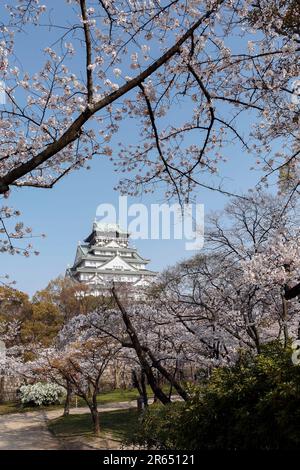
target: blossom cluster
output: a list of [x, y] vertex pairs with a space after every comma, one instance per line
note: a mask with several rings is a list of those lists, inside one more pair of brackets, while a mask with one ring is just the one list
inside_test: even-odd
[[65, 394], [64, 388], [54, 383], [46, 383], [38, 382], [31, 385], [22, 385], [19, 391], [22, 404], [27, 405], [34, 405], [39, 406], [43, 405], [47, 406], [48, 405], [60, 403]]

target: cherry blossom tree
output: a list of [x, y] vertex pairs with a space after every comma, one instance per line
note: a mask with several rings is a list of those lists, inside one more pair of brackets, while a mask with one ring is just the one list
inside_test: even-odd
[[5, 381], [8, 378], [14, 380], [17, 378], [23, 380], [25, 376], [26, 367], [24, 363], [24, 346], [19, 342], [20, 332], [20, 321], [17, 320], [8, 322], [2, 321], [0, 324], [0, 340], [1, 344], [0, 357], [0, 396], [3, 397]]
[[[255, 155], [267, 178], [285, 165], [296, 166], [299, 153], [299, 105], [292, 81], [299, 78], [299, 17], [294, 0], [242, 1], [223, 0], [113, 1], [68, 0], [63, 7], [64, 17], [48, 0], [42, 5], [39, 0], [21, 0], [17, 3], [9, 1], [4, 7], [1, 26], [0, 61], [1, 78], [5, 85], [6, 102], [0, 109], [1, 161], [0, 192], [5, 195], [12, 186], [32, 186], [49, 188], [72, 170], [87, 165], [94, 155], [106, 155], [114, 158], [116, 167], [126, 172], [125, 179], [120, 181], [119, 189], [135, 194], [141, 187], [151, 191], [155, 182], [165, 182], [168, 196], [186, 197], [198, 185], [220, 190], [220, 185], [210, 179], [226, 156], [224, 147], [230, 142]], [[48, 33], [49, 43], [44, 49], [45, 59], [32, 70], [25, 63], [20, 67], [15, 52], [24, 31], [32, 32], [36, 28]], [[119, 155], [114, 155], [110, 141], [123, 125], [128, 126], [131, 118], [139, 128], [140, 138], [137, 144], [121, 143]], [[242, 129], [240, 115], [249, 113], [249, 133]], [[184, 107], [188, 112], [175, 113]]]
[[[40, 236], [44, 237], [46, 235], [33, 235], [31, 227], [26, 227], [23, 222], [15, 222], [15, 219], [20, 216], [20, 212], [7, 206], [2, 206], [0, 209], [0, 253], [19, 254], [28, 257], [32, 254], [39, 255], [39, 252], [34, 249], [32, 242], [35, 237]], [[5, 285], [11, 284], [7, 275], [1, 283]]]
[[[67, 393], [64, 411], [65, 417], [69, 412], [71, 393], [74, 393], [83, 399], [90, 410], [93, 423], [94, 432], [96, 436], [100, 436], [100, 423], [97, 396], [100, 390], [100, 381], [109, 366], [111, 360], [115, 358], [120, 349], [120, 345], [105, 336], [94, 338], [91, 337], [84, 340], [80, 338], [75, 341], [70, 341], [70, 338], [65, 338], [66, 329], [61, 331], [59, 340], [50, 348], [43, 348], [37, 349], [36, 359], [26, 362], [23, 367], [23, 374], [35, 381], [38, 380], [45, 380], [54, 382], [65, 388]], [[79, 338], [81, 332], [77, 331]]]
[[[278, 234], [271, 239], [263, 252], [255, 254], [252, 259], [244, 262], [242, 266], [243, 270], [244, 279], [247, 284], [264, 290], [264, 292], [272, 293], [273, 296], [280, 294], [282, 298], [282, 318], [284, 326], [287, 332], [288, 316], [296, 317], [296, 323], [299, 333], [299, 301], [296, 300], [292, 301], [293, 297], [289, 294], [294, 287], [290, 287], [295, 281], [300, 279], [300, 264], [299, 231], [298, 229], [292, 238], [290, 234], [282, 233]], [[287, 311], [291, 304], [292, 312]], [[291, 300], [288, 307], [287, 300]]]
[[251, 199], [253, 201], [236, 199], [225, 208], [225, 217], [221, 214], [214, 214], [210, 220], [210, 227], [207, 232], [207, 246], [205, 252], [181, 263], [163, 273], [157, 285], [150, 291], [149, 296], [156, 299], [159, 305], [185, 327], [191, 338], [190, 344], [198, 343], [202, 345], [197, 356], [212, 360], [210, 366], [235, 361], [239, 350], [244, 348], [260, 352], [262, 344], [273, 338], [282, 338], [286, 344], [291, 337], [296, 337], [299, 321], [299, 303], [295, 300], [287, 302], [286, 295], [291, 285], [299, 279], [299, 228], [292, 209], [282, 214], [283, 207], [278, 198], [263, 195]]
[[[258, 193], [258, 195], [249, 195], [248, 198], [243, 200], [235, 199], [225, 207], [223, 214], [215, 214], [209, 217], [209, 224], [206, 236], [208, 249], [217, 250], [233, 260], [246, 260], [252, 259], [255, 254], [262, 253], [267, 253], [271, 244], [277, 239], [286, 240], [288, 248], [289, 243], [297, 243], [297, 239], [299, 231], [299, 205], [297, 197], [289, 195], [288, 200], [285, 195], [277, 197], [262, 193]], [[289, 283], [285, 284], [284, 295], [284, 300], [290, 300], [300, 295], [300, 289], [299, 277], [295, 271], [293, 280], [290, 272]]]
[[106, 335], [110, 337], [120, 345], [131, 370], [135, 369], [137, 364], [145, 375], [155, 397], [164, 404], [170, 403], [171, 397], [161, 388], [162, 380], [170, 385], [171, 390], [179, 394], [184, 400], [188, 400], [188, 393], [179, 381], [183, 378], [179, 376], [182, 371], [182, 365], [195, 364], [195, 350], [191, 354], [185, 329], [175, 322], [163, 312], [151, 307], [148, 302], [126, 302], [115, 288], [113, 292], [116, 304], [115, 308], [107, 307], [99, 308], [95, 311], [86, 315], [74, 316], [64, 328], [64, 335], [70, 339], [75, 338], [79, 333], [84, 338], [96, 337]]
[[124, 347], [134, 350], [141, 366], [153, 390], [164, 404], [168, 402], [153, 373], [155, 369], [184, 399], [188, 399], [188, 393], [182, 387], [178, 376], [183, 364], [195, 373], [202, 370], [210, 372], [213, 367], [235, 362], [241, 351], [246, 348], [254, 353], [259, 353], [263, 344], [275, 338], [280, 338], [287, 344], [290, 338], [296, 336], [299, 323], [299, 303], [295, 300], [288, 302], [286, 296], [291, 284], [299, 280], [299, 258], [298, 254], [299, 236], [297, 213], [298, 207], [295, 199], [286, 207], [286, 199], [263, 194], [254, 195], [250, 193], [244, 199], [236, 198], [225, 209], [224, 214], [212, 214], [206, 235], [207, 241], [204, 252], [167, 270], [151, 288], [145, 301], [134, 302], [121, 298], [117, 289], [113, 288], [113, 294], [118, 310], [100, 310], [84, 318], [79, 316], [75, 321], [88, 322], [97, 336], [97, 331], [111, 335]]

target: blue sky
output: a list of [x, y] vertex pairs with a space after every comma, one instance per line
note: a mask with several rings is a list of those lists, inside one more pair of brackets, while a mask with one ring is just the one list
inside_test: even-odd
[[[97, 206], [102, 203], [111, 203], [117, 205], [119, 195], [113, 189], [118, 180], [118, 176], [113, 170], [112, 164], [104, 157], [96, 157], [91, 164], [91, 170], [82, 169], [67, 176], [52, 189], [44, 189], [24, 188], [14, 189], [7, 203], [22, 212], [21, 220], [32, 227], [35, 234], [46, 233], [46, 238], [34, 238], [34, 247], [41, 252], [38, 257], [33, 256], [28, 259], [21, 256], [1, 255], [1, 273], [7, 273], [16, 283], [16, 287], [32, 295], [37, 290], [45, 287], [50, 280], [65, 272], [66, 267], [73, 262], [78, 241], [82, 241], [89, 233], [96, 213]], [[240, 147], [232, 145], [224, 150], [229, 162], [221, 166], [220, 171], [227, 190], [238, 193], [244, 193], [258, 181], [259, 173], [248, 171], [253, 162], [253, 156], [240, 153]], [[133, 242], [144, 257], [151, 259], [150, 268], [156, 271], [160, 271], [179, 260], [192, 255], [192, 252], [185, 251], [184, 241], [172, 240], [138, 240]], [[24, 35], [24, 41], [18, 44], [17, 55], [28, 70], [34, 70], [36, 62], [42, 58], [42, 49], [49, 44], [46, 28], [43, 35], [35, 29], [30, 35]], [[220, 210], [229, 199], [216, 192], [200, 190], [197, 193], [197, 202], [204, 204], [206, 214], [213, 210]], [[153, 196], [130, 198], [129, 203], [142, 202], [147, 204], [164, 202], [164, 194], [159, 188]], [[126, 126], [121, 129], [116, 141], [134, 141], [137, 136], [129, 120]], [[243, 117], [242, 126], [248, 126], [247, 117]], [[52, 6], [63, 4], [55, 0]], [[40, 44], [40, 51], [36, 48], [36, 44]], [[182, 113], [187, 113], [188, 109], [182, 109]], [[79, 53], [77, 60], [82, 60]], [[32, 50], [38, 51], [33, 55]], [[64, 14], [64, 5], [61, 12]]]
[[[97, 206], [102, 203], [111, 203], [118, 206], [118, 194], [113, 188], [117, 180], [117, 175], [113, 172], [111, 163], [102, 156], [92, 162], [90, 171], [82, 169], [71, 174], [61, 181], [52, 189], [44, 189], [22, 188], [14, 189], [8, 203], [19, 209], [22, 214], [21, 218], [28, 225], [32, 227], [35, 234], [45, 233], [47, 238], [38, 238], [33, 241], [36, 249], [40, 250], [40, 256], [27, 258], [20, 256], [1, 255], [2, 263], [1, 271], [9, 274], [11, 279], [17, 280], [16, 287], [30, 294], [46, 286], [49, 281], [64, 272], [68, 264], [73, 264], [77, 243], [82, 240], [89, 234], [96, 212]], [[135, 240], [134, 243], [144, 257], [152, 259], [149, 268], [159, 271], [181, 259], [192, 255], [191, 251], [186, 251], [184, 241], [176, 240]], [[249, 171], [249, 161], [250, 157], [236, 153], [233, 148], [231, 157], [224, 169], [223, 175], [228, 177], [229, 186], [231, 191], [244, 192], [256, 183], [258, 174]], [[218, 193], [202, 190], [197, 193], [197, 202], [204, 204], [206, 214], [212, 210], [220, 210], [229, 199]], [[130, 198], [128, 202], [142, 202], [149, 206], [150, 202], [159, 203], [164, 202], [163, 193], [158, 192], [151, 197]]]

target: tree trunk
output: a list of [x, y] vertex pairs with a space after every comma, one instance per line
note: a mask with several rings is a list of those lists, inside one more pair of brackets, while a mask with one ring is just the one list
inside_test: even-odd
[[158, 385], [157, 381], [153, 373], [151, 366], [147, 360], [145, 352], [140, 342], [134, 327], [133, 326], [129, 317], [116, 292], [114, 286], [112, 289], [112, 293], [119, 309], [122, 315], [122, 318], [127, 332], [129, 336], [132, 343], [132, 347], [135, 349], [137, 355], [140, 362], [141, 367], [144, 371], [147, 377], [150, 386], [153, 392], [162, 403], [166, 404], [170, 403], [170, 400], [166, 394], [162, 390]]
[[91, 414], [93, 426], [94, 436], [99, 437], [100, 435], [100, 420], [97, 403], [97, 391], [98, 387], [95, 388], [92, 394], [92, 398], [89, 392], [89, 386], [87, 392], [80, 395], [84, 400], [89, 408]]
[[296, 297], [300, 296], [300, 283], [297, 284], [291, 288], [290, 288], [287, 286], [285, 286], [285, 298], [286, 300], [290, 300]]
[[96, 384], [93, 390], [92, 397], [92, 416], [94, 428], [94, 432], [95, 436], [99, 437], [100, 435], [100, 420], [99, 416], [97, 400], [98, 385], [99, 379], [98, 381], [97, 379]]
[[176, 390], [183, 400], [186, 401], [189, 399], [187, 392], [185, 390], [175, 378], [161, 365], [159, 361], [157, 361], [153, 354], [149, 349], [148, 351], [149, 357], [150, 357], [152, 361], [152, 365], [163, 375]]
[[90, 408], [93, 422], [93, 427], [95, 436], [99, 437], [100, 435], [100, 424], [99, 413], [97, 407], [96, 408], [92, 405]]
[[284, 342], [284, 346], [286, 347], [288, 343], [289, 338], [288, 331], [287, 323], [288, 311], [288, 302], [284, 296], [282, 296], [282, 318], [283, 326]]
[[1, 404], [4, 400], [4, 393], [5, 379], [2, 375], [0, 378], [0, 402]]
[[[128, 315], [113, 286], [112, 291], [113, 295], [118, 307], [121, 312], [124, 324], [125, 324], [126, 330], [131, 340], [133, 346], [140, 361], [140, 364], [146, 375], [150, 386], [156, 398], [158, 399], [164, 404], [170, 403], [170, 399], [162, 390], [159, 385], [158, 381], [153, 374], [152, 367], [153, 367], [164, 376], [176, 390], [179, 395], [186, 401], [189, 399], [188, 395], [184, 388], [172, 376], [161, 364], [155, 357], [149, 348], [143, 347], [139, 340], [137, 333]], [[152, 363], [151, 366], [146, 357], [146, 351]]]
[[144, 371], [142, 369], [141, 374], [141, 383], [142, 395], [145, 408], [146, 407], [148, 406], [148, 398], [146, 384], [146, 376]]
[[71, 396], [72, 390], [71, 385], [69, 381], [67, 381], [67, 393], [64, 405], [64, 409], [63, 416], [68, 416], [70, 411]]
[[145, 373], [142, 369], [141, 372], [140, 377], [140, 381], [137, 373], [133, 368], [132, 373], [132, 379], [133, 385], [138, 391], [144, 407], [148, 407], [148, 398], [146, 386], [146, 377]]
[[132, 369], [132, 384], [134, 388], [136, 388], [140, 396], [142, 396], [143, 392], [140, 384], [139, 381], [137, 373], [135, 369]]

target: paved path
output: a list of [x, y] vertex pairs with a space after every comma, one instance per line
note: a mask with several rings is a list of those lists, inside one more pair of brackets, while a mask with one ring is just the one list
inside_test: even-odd
[[[132, 401], [120, 402], [104, 404], [102, 405], [98, 405], [98, 409], [100, 413], [105, 412], [117, 410], [128, 409], [134, 407], [136, 407], [136, 401], [134, 400]], [[81, 406], [76, 408], [74, 407], [70, 409], [70, 414], [85, 414], [90, 412], [89, 408], [85, 406]], [[46, 415], [48, 419], [54, 419], [62, 415], [62, 409], [56, 409], [52, 410], [46, 411]], [[151, 399], [149, 402], [151, 403]]]
[[36, 412], [20, 413], [15, 414], [1, 415], [0, 418], [0, 450], [47, 450], [45, 449], [54, 450], [62, 448], [60, 442], [47, 430], [45, 414], [41, 411]]
[[[116, 449], [120, 448], [120, 442], [108, 435], [104, 438], [87, 439], [83, 436], [59, 439], [49, 432], [47, 426], [47, 420], [51, 420], [62, 416], [62, 408], [59, 409], [2, 415], [0, 415], [0, 450], [44, 450], [75, 449], [87, 450], [88, 449]], [[116, 410], [128, 409], [136, 406], [136, 400], [131, 401], [112, 403], [98, 406], [100, 413]], [[89, 413], [88, 407], [79, 407], [70, 409], [70, 414], [84, 414]], [[173, 397], [176, 401], [179, 397]], [[154, 401], [150, 399], [149, 403]]]
[[[119, 447], [119, 443], [111, 438], [102, 439], [97, 439], [97, 442], [91, 441], [90, 445], [83, 440], [69, 438], [60, 440], [47, 430], [47, 420], [56, 418], [62, 415], [62, 409], [57, 409], [46, 411], [38, 411], [23, 413], [0, 415], [0, 450], [47, 450], [70, 449], [83, 449], [98, 448], [107, 449]], [[131, 402], [124, 402], [108, 404], [99, 406], [99, 412], [123, 409], [127, 409], [135, 405], [135, 401]], [[70, 414], [84, 414], [89, 412], [88, 407], [80, 407], [70, 409]]]

